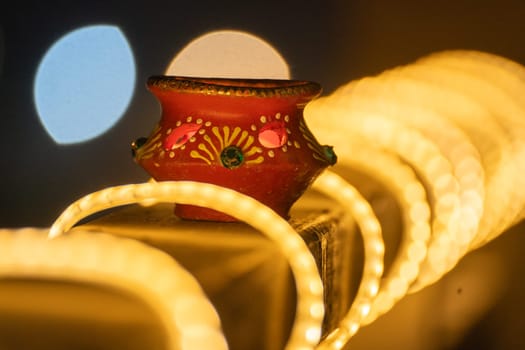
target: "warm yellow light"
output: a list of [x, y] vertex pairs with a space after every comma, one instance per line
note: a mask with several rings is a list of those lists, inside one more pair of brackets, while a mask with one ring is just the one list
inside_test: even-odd
[[[367, 143], [375, 144], [397, 155], [412, 166], [422, 178], [433, 199], [430, 203], [433, 211], [432, 234], [429, 250], [449, 249], [449, 246], [441, 247], [439, 237], [449, 235], [455, 235], [459, 227], [459, 217], [457, 213], [460, 209], [460, 190], [450, 162], [443, 154], [437, 145], [417, 130], [378, 112], [373, 114], [361, 109], [346, 109], [337, 104], [331, 105], [331, 96], [312, 101], [305, 109], [305, 114], [312, 129], [321, 137], [331, 140], [339, 154], [349, 151], [348, 139], [353, 137], [365, 139]], [[422, 267], [426, 269], [425, 275], [428, 279], [437, 278], [441, 275], [438, 270], [443, 268], [434, 266]], [[333, 135], [344, 135], [345, 138], [334, 138]]]
[[446, 84], [460, 90], [466, 95], [478, 101], [483, 101], [483, 104], [503, 130], [505, 134], [505, 138], [510, 144], [509, 152], [516, 161], [508, 166], [515, 166], [515, 171], [507, 173], [507, 182], [514, 184], [515, 190], [508, 194], [509, 202], [498, 224], [494, 222], [495, 230], [478, 235], [472, 244], [473, 247], [477, 247], [497, 236], [501, 231], [501, 227], [508, 227], [520, 219], [525, 198], [520, 190], [523, 186], [525, 179], [520, 175], [525, 169], [524, 155], [525, 149], [524, 137], [525, 133], [525, 124], [522, 117], [525, 113], [525, 106], [520, 95], [515, 94], [525, 88], [525, 84], [518, 78], [525, 70], [520, 66], [502, 57], [484, 53], [464, 52], [460, 57], [457, 52], [451, 52], [446, 55], [432, 55], [418, 63], [423, 66], [431, 65], [435, 69], [442, 72], [447, 72], [447, 76], [453, 75], [453, 79], [447, 79]]
[[[413, 265], [415, 271], [419, 271], [419, 266], [426, 255], [427, 245], [430, 235], [430, 210], [426, 197], [426, 191], [413, 170], [398, 157], [386, 150], [376, 147], [364, 138], [349, 138], [347, 134], [335, 133], [322, 129], [320, 134], [335, 145], [338, 153], [338, 163], [347, 166], [363, 171], [383, 183], [396, 197], [402, 209], [404, 231], [402, 241], [398, 252], [388, 275], [384, 277], [379, 294], [374, 302], [370, 313], [363, 322], [368, 324], [387, 311], [400, 299], [404, 296], [410, 285], [418, 275], [402, 275], [401, 267], [405, 262]], [[377, 293], [378, 284], [371, 283], [369, 287], [373, 292]], [[400, 282], [394, 287], [388, 280], [396, 279]], [[319, 123], [323, 123], [320, 116]]]
[[[317, 265], [307, 246], [298, 233], [274, 211], [252, 198], [230, 189], [210, 184], [187, 181], [181, 181], [177, 182], [165, 181], [110, 187], [88, 195], [71, 204], [58, 218], [49, 230], [49, 238], [55, 238], [66, 232], [78, 221], [96, 212], [113, 207], [146, 201], [150, 203], [171, 202], [201, 206], [224, 212], [253, 226], [274, 241], [288, 260], [295, 279], [298, 298], [296, 309], [295, 323], [287, 344], [287, 349], [303, 349], [312, 348], [319, 342], [322, 319], [324, 315], [323, 308], [323, 285], [317, 270]], [[316, 308], [316, 312], [311, 312], [312, 308]]]
[[381, 227], [370, 206], [355, 188], [338, 175], [329, 171], [324, 171], [313, 184], [313, 188], [337, 200], [349, 213], [355, 220], [360, 229], [363, 240], [365, 259], [361, 281], [355, 298], [350, 308], [339, 324], [337, 328], [318, 345], [317, 349], [331, 349], [338, 348], [339, 344], [344, 344], [356, 333], [363, 320], [368, 314], [378, 289], [374, 286], [379, 285], [383, 270], [384, 244], [381, 233]]
[[[392, 269], [380, 285], [378, 294], [364, 322], [371, 322], [407, 293], [414, 293], [435, 282], [456, 265], [464, 255], [496, 237], [525, 216], [525, 179], [522, 175], [525, 170], [525, 104], [522, 95], [525, 90], [525, 67], [503, 57], [483, 52], [457, 50], [433, 54], [407, 65], [388, 70], [376, 76], [349, 82], [330, 95], [317, 99], [306, 106], [305, 116], [312, 130], [322, 141], [332, 143], [337, 151], [341, 168], [349, 167], [368, 174], [385, 185], [399, 201], [404, 217], [404, 238]], [[397, 184], [388, 177], [402, 177], [399, 162], [414, 170], [418, 178], [404, 176]], [[326, 339], [338, 339], [332, 344], [335, 349], [341, 346], [341, 337], [331, 336]], [[420, 202], [412, 206], [408, 205], [417, 197]], [[415, 280], [408, 290], [406, 282]], [[359, 329], [359, 323], [353, 323], [354, 328]], [[391, 162], [397, 156], [398, 164]], [[355, 154], [363, 154], [362, 160]]]
[[204, 344], [210, 349], [227, 349], [228, 345], [222, 333], [220, 320], [216, 311], [193, 276], [164, 252], [135, 240], [103, 234], [88, 233], [78, 230], [73, 234], [51, 240], [47, 238], [48, 229], [26, 228], [22, 229], [0, 229], [0, 277], [7, 277], [66, 280], [111, 286], [137, 296], [153, 308], [159, 316], [167, 332], [167, 344], [170, 349], [195, 349]]
[[432, 65], [416, 64], [396, 72], [399, 82], [395, 82], [406, 91], [406, 98], [414, 99], [439, 113], [444, 118], [451, 120], [469, 135], [471, 142], [479, 151], [485, 175], [486, 200], [485, 204], [494, 201], [498, 201], [504, 205], [498, 206], [490, 205], [484, 208], [483, 216], [479, 225], [480, 229], [476, 235], [482, 235], [492, 230], [497, 223], [492, 220], [505, 214], [509, 196], [502, 198], [501, 193], [508, 192], [510, 184], [508, 177], [509, 171], [505, 169], [514, 167], [511, 157], [509, 139], [501, 125], [497, 122], [484, 100], [472, 98], [468, 91], [471, 87], [458, 85], [460, 74], [444, 70]]
[[[41, 276], [60, 274], [69, 278], [81, 278], [78, 269], [91, 269], [95, 279], [124, 288], [130, 287], [156, 307], [170, 331], [170, 345], [184, 349], [201, 348], [213, 343], [219, 349], [227, 346], [220, 329], [220, 320], [194, 280], [174, 262], [158, 252], [133, 243], [99, 235], [88, 236], [80, 233], [58, 238], [81, 219], [101, 210], [120, 205], [135, 203], [149, 205], [160, 202], [174, 202], [206, 207], [226, 213], [250, 224], [277, 244], [289, 262], [297, 289], [296, 319], [286, 349], [342, 349], [363, 325], [369, 324], [388, 311], [405, 295], [419, 291], [437, 281], [453, 268], [464, 255], [495, 238], [525, 217], [525, 102], [525, 67], [501, 57], [481, 52], [458, 50], [433, 54], [407, 65], [343, 85], [332, 94], [310, 102], [305, 109], [305, 117], [314, 134], [325, 143], [333, 145], [339, 159], [333, 171], [324, 171], [311, 186], [336, 200], [355, 219], [363, 239], [364, 261], [361, 281], [351, 307], [335, 329], [319, 343], [324, 312], [323, 288], [314, 259], [303, 240], [290, 225], [270, 209], [253, 199], [231, 190], [211, 185], [192, 182], [165, 182], [118, 186], [96, 192], [82, 198], [67, 208], [49, 230], [49, 241], [23, 230], [18, 233], [0, 231], [0, 248], [8, 247], [0, 257], [0, 274], [26, 274], [37, 273]], [[402, 239], [387, 275], [383, 276], [385, 246], [381, 235], [382, 227], [371, 207], [356, 189], [338, 173], [348, 168], [357, 170], [382, 183], [400, 205], [402, 220]], [[141, 251], [140, 257], [130, 260], [127, 248], [130, 244]], [[181, 74], [176, 65], [187, 59], [181, 56], [170, 73]], [[82, 248], [71, 251], [70, 246], [77, 246], [82, 241]]]

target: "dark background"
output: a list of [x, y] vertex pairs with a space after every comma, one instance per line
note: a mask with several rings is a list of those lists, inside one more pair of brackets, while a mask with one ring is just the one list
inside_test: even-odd
[[[217, 0], [180, 1], [14, 1], [4, 2], [0, 11], [0, 180], [0, 227], [49, 226], [69, 203], [90, 192], [113, 185], [145, 181], [149, 176], [132, 161], [129, 143], [137, 137], [147, 135], [159, 117], [157, 102], [143, 86], [148, 76], [162, 73], [174, 54], [194, 38], [211, 30], [232, 29], [248, 31], [265, 39], [281, 52], [290, 65], [293, 78], [317, 81], [323, 85], [325, 94], [351, 80], [378, 73], [385, 69], [408, 63], [428, 53], [448, 49], [474, 49], [496, 53], [525, 64], [525, 0], [392, 1], [366, 0], [240, 1]], [[131, 104], [118, 124], [102, 136], [84, 143], [68, 146], [57, 145], [46, 133], [37, 116], [32, 96], [34, 77], [40, 60], [53, 43], [71, 30], [94, 24], [111, 24], [119, 26], [131, 43], [137, 66], [137, 85]], [[512, 331], [496, 332], [492, 338], [488, 336], [509, 310], [525, 310], [521, 301], [523, 284], [511, 284], [513, 292], [498, 307], [498, 311], [476, 327], [457, 348], [496, 349], [503, 343], [525, 345], [522, 312], [514, 313], [515, 319], [506, 322], [514, 327]], [[517, 233], [511, 233], [510, 244], [516, 257], [523, 242], [515, 239]], [[523, 269], [515, 268], [514, 283], [523, 283]], [[512, 263], [523, 264], [520, 259]]]

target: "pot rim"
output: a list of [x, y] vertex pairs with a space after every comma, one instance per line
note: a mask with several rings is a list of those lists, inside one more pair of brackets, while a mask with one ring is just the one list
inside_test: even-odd
[[235, 96], [242, 97], [299, 97], [311, 99], [321, 94], [322, 88], [320, 84], [316, 82], [304, 80], [282, 79], [267, 79], [227, 78], [203, 77], [177, 76], [167, 75], [154, 75], [147, 79], [147, 87], [151, 90], [159, 90], [208, 95]]

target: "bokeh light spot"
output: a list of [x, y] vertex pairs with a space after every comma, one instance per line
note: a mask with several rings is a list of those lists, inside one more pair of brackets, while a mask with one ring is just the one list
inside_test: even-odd
[[43, 58], [38, 68], [34, 85], [34, 98], [39, 117], [48, 134], [59, 144], [68, 144], [86, 141], [98, 136], [110, 129], [123, 115], [129, 104], [134, 91], [136, 76], [134, 57], [126, 38], [118, 27], [107, 25], [98, 25], [80, 28], [69, 33], [52, 45]]
[[290, 79], [289, 68], [285, 60], [277, 50], [261, 38], [245, 32], [230, 30], [221, 30], [205, 34], [193, 40], [176, 55], [169, 65], [166, 71], [167, 75], [202, 77], [268, 79]]

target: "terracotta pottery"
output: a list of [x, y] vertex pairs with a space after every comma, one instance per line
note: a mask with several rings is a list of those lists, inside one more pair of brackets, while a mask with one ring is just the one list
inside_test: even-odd
[[[170, 76], [153, 76], [148, 79], [147, 87], [160, 103], [162, 111], [160, 121], [148, 138], [141, 138], [132, 143], [134, 159], [142, 167], [157, 181], [186, 180], [210, 183], [233, 189], [253, 197], [274, 210], [284, 218], [288, 218], [290, 208], [322, 170], [336, 162], [336, 156], [331, 146], [320, 146], [306, 125], [303, 116], [304, 106], [322, 92], [319, 84], [307, 81], [279, 80], [201, 78]], [[185, 219], [220, 221], [236, 221], [232, 217], [206, 208], [184, 205], [175, 205], [175, 215]]]

